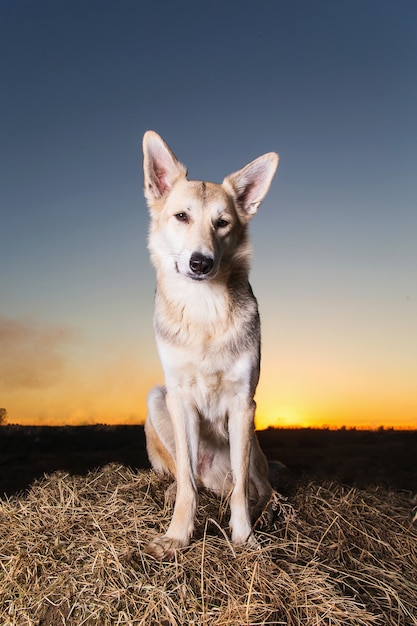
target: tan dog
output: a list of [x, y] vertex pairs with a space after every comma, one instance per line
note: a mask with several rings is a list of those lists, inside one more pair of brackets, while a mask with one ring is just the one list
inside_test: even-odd
[[165, 535], [157, 538], [146, 549], [157, 558], [171, 557], [177, 548], [188, 545], [194, 528], [198, 484], [218, 493], [230, 492], [232, 542], [257, 544], [252, 531], [251, 518], [261, 513], [272, 492], [268, 477], [268, 465], [254, 432], [255, 392], [259, 377], [260, 359], [260, 328], [257, 304], [248, 281], [251, 250], [246, 229], [268, 190], [278, 164], [278, 155], [271, 153], [261, 156], [239, 171], [225, 178], [222, 184], [187, 180], [185, 168], [158, 134], [149, 130], [143, 138], [145, 194], [150, 212], [149, 250], [157, 275], [154, 321], [156, 340], [165, 376], [165, 387], [156, 387], [148, 394], [148, 414], [145, 426], [148, 454], [155, 471], [174, 475], [177, 485], [176, 500], [171, 522]]

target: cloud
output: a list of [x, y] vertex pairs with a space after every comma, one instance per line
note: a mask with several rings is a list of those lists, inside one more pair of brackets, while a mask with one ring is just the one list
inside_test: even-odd
[[0, 315], [0, 384], [3, 390], [46, 389], [56, 384], [65, 368], [65, 357], [63, 353], [64, 349], [74, 336], [74, 331], [69, 327], [36, 323], [32, 320], [8, 318]]
[[142, 421], [146, 411], [145, 403], [146, 393], [151, 386], [156, 383], [159, 372], [151, 372], [156, 357], [147, 356], [147, 369], [143, 373], [139, 353], [131, 346], [121, 346], [119, 339], [97, 342], [94, 336], [91, 341], [80, 329], [66, 325], [52, 324], [25, 318], [14, 319], [0, 315], [0, 405], [7, 408], [10, 421], [14, 423], [47, 425], [98, 423], [137, 423]]

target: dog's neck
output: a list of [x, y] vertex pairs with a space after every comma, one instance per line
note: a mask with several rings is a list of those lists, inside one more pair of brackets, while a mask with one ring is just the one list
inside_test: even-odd
[[186, 277], [177, 275], [175, 281], [170, 279], [164, 272], [157, 273], [157, 286], [156, 290], [157, 296], [172, 313], [176, 311], [180, 319], [192, 317], [211, 319], [217, 319], [223, 317], [223, 312], [229, 308], [229, 303], [231, 299], [231, 290], [228, 284], [221, 280], [216, 279], [199, 281]]
[[246, 269], [242, 269], [230, 275], [227, 283], [223, 280], [197, 281], [184, 277], [174, 280], [162, 272], [157, 274], [157, 284], [155, 302], [155, 329], [158, 334], [176, 342], [185, 343], [197, 336], [196, 332], [199, 327], [206, 338], [220, 337], [231, 332], [242, 332], [245, 325], [257, 312], [257, 305], [248, 281], [248, 273]]

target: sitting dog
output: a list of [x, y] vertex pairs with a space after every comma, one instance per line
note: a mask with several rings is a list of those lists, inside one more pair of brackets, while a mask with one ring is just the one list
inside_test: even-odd
[[261, 513], [273, 492], [268, 477], [268, 466], [254, 431], [255, 393], [260, 371], [260, 327], [257, 303], [248, 280], [251, 249], [248, 237], [248, 224], [266, 195], [278, 164], [278, 155], [271, 152], [257, 158], [241, 170], [226, 177], [222, 184], [188, 180], [186, 170], [157, 132], [147, 131], [143, 140], [144, 164], [144, 190], [150, 213], [149, 248], [157, 279], [154, 318], [155, 336], [165, 378], [165, 387], [155, 387], [148, 395], [148, 413], [145, 425], [148, 455], [154, 470], [172, 474], [176, 480], [176, 500], [172, 518], [166, 534], [155, 539], [147, 548], [147, 552], [160, 559], [171, 557], [178, 548], [188, 545], [193, 532], [199, 485], [218, 493], [230, 492], [232, 542], [256, 544], [250, 520]]

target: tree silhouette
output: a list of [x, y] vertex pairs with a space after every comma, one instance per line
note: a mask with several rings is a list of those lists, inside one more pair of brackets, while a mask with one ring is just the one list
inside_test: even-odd
[[7, 410], [4, 408], [0, 408], [0, 426], [4, 425], [6, 424], [8, 415], [7, 414]]

